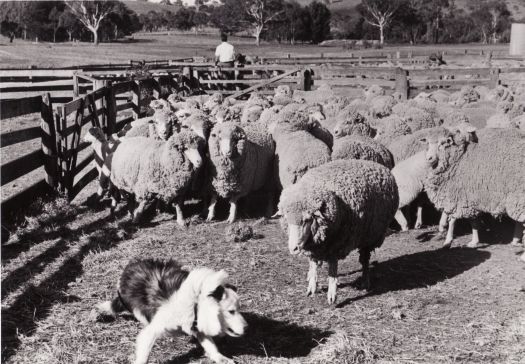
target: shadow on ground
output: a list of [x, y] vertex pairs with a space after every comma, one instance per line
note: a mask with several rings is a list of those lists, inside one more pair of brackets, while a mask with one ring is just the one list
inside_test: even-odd
[[[244, 336], [240, 338], [233, 338], [227, 337], [219, 340], [217, 344], [221, 353], [229, 357], [233, 357], [243, 355], [249, 355], [266, 358], [299, 358], [308, 356], [312, 350], [319, 345], [320, 341], [329, 337], [334, 332], [322, 330], [312, 327], [302, 326], [284, 321], [276, 320], [252, 313], [245, 313], [244, 316], [249, 325], [248, 330]], [[188, 353], [170, 359], [164, 364], [180, 364], [187, 363], [202, 356], [204, 351], [196, 345], [195, 349], [190, 350]]]
[[[467, 248], [454, 248], [450, 249], [439, 249], [408, 254], [375, 264], [371, 269], [372, 285], [372, 290], [360, 296], [350, 298], [338, 304], [337, 307], [342, 307], [354, 301], [367, 297], [394, 291], [407, 290], [432, 286], [438, 283], [459, 275], [477, 266], [490, 258], [491, 254], [486, 251]], [[339, 288], [351, 286], [355, 287], [359, 285], [360, 277], [352, 282], [340, 285]]]

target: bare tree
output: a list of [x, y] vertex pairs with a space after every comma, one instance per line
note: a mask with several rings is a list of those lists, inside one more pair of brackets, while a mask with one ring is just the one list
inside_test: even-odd
[[262, 32], [268, 23], [284, 13], [283, 6], [281, 1], [273, 0], [250, 0], [246, 5], [246, 12], [248, 16], [248, 20], [253, 27], [253, 36], [255, 37], [257, 46], [261, 45], [260, 44], [260, 37]]
[[379, 28], [380, 34], [380, 44], [384, 44], [384, 33], [385, 29], [390, 23], [395, 13], [398, 9], [400, 5], [400, 2], [396, 0], [362, 0], [363, 14], [366, 22], [375, 27]]
[[107, 17], [112, 11], [116, 3], [112, 1], [65, 1], [66, 5], [70, 8], [72, 12], [86, 28], [90, 30], [93, 34], [93, 41], [94, 45], [98, 45], [98, 30], [103, 19]]

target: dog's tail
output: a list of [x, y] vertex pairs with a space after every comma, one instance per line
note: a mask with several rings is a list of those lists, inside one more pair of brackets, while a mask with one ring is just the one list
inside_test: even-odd
[[101, 303], [97, 305], [97, 309], [103, 314], [113, 316], [117, 315], [117, 314], [125, 311], [129, 309], [127, 307], [121, 298], [120, 294], [111, 301], [106, 301]]

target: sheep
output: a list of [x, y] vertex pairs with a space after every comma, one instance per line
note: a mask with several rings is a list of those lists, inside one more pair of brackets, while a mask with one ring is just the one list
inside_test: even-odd
[[514, 129], [483, 129], [477, 133], [474, 127], [464, 131], [452, 131], [446, 136], [428, 140], [427, 159], [432, 167], [425, 181], [425, 189], [430, 200], [438, 209], [442, 210], [450, 216], [449, 227], [443, 247], [450, 247], [453, 241], [453, 232], [456, 219], [461, 218], [471, 219], [473, 223], [473, 235], [468, 247], [478, 247], [479, 237], [475, 218], [483, 212], [496, 216], [506, 215], [516, 221], [513, 244], [521, 241], [525, 219], [525, 172], [525, 135]]
[[274, 91], [273, 101], [274, 105], [280, 105], [284, 106], [288, 104], [293, 102], [292, 93], [290, 86], [286, 85], [279, 85]]
[[335, 97], [335, 94], [329, 84], [324, 84], [320, 86], [315, 90], [310, 91], [298, 90], [294, 90], [292, 98], [295, 102], [300, 99], [305, 100], [306, 103], [319, 103], [324, 104], [328, 100]]
[[[143, 212], [149, 202], [156, 198], [168, 204], [174, 202], [177, 214], [176, 218], [179, 225], [184, 226], [184, 219], [180, 205], [196, 171], [201, 167], [202, 159], [199, 150], [202, 140], [195, 133], [188, 131], [172, 135], [167, 141], [157, 141], [150, 138], [141, 137], [127, 138], [123, 139], [116, 150], [106, 158], [105, 163], [109, 166], [111, 183], [120, 190], [128, 193], [135, 199], [129, 198], [130, 208], [134, 222], [139, 222]], [[139, 202], [136, 208], [135, 202]]]
[[203, 103], [202, 108], [205, 111], [209, 113], [220, 105], [224, 102], [224, 97], [221, 93], [216, 93], [211, 95], [208, 99], [208, 100]]
[[418, 107], [414, 107], [409, 105], [409, 103], [399, 103], [393, 107], [393, 114], [397, 115], [404, 119], [410, 128], [412, 132], [422, 129], [432, 127], [439, 126], [440, 122], [435, 120], [432, 114]]
[[243, 112], [243, 104], [234, 104], [228, 106], [224, 104], [220, 106], [222, 107], [217, 108], [214, 114], [215, 121], [216, 123], [231, 122], [240, 122], [242, 112]]
[[511, 90], [505, 86], [499, 85], [498, 86], [494, 88], [487, 93], [485, 97], [485, 100], [490, 101], [497, 103], [502, 101], [506, 101], [510, 102], [514, 101], [514, 96]]
[[[448, 134], [448, 130], [443, 127], [436, 127], [432, 128], [428, 128], [422, 129], [410, 134], [399, 136], [386, 145], [388, 149], [392, 154], [396, 164], [409, 158], [417, 153], [426, 149], [426, 145], [419, 142], [423, 139], [433, 135], [437, 137]], [[463, 119], [464, 122], [468, 122], [468, 119]], [[457, 123], [453, 125], [458, 125]]]
[[258, 121], [258, 123], [264, 124], [268, 127], [275, 119], [276, 118], [278, 113], [282, 110], [283, 106], [281, 105], [275, 105], [271, 107], [263, 110]]
[[132, 123], [132, 127], [126, 131], [124, 135], [118, 138], [143, 137], [148, 137], [160, 140], [167, 140], [173, 133], [173, 129], [177, 127], [177, 118], [173, 112], [165, 108], [157, 109], [151, 119], [146, 123], [142, 122], [136, 123], [137, 122]]
[[365, 100], [368, 101], [378, 96], [383, 96], [386, 94], [385, 90], [381, 87], [376, 85], [372, 85], [372, 86], [365, 88], [364, 93]]
[[525, 105], [514, 102], [502, 101], [497, 104], [497, 113], [491, 116], [487, 121], [486, 128], [505, 128], [514, 127], [513, 120], [514, 119], [524, 114], [525, 112]]
[[388, 116], [392, 114], [392, 108], [395, 106], [396, 102], [392, 96], [377, 96], [369, 101], [370, 109], [370, 113], [372, 117], [376, 118], [380, 118]]
[[448, 103], [450, 100], [450, 96], [451, 96], [449, 92], [441, 89], [434, 91], [431, 94], [431, 99], [435, 100], [438, 104], [444, 103]]
[[375, 140], [385, 145], [389, 145], [392, 141], [401, 136], [413, 133], [410, 127], [404, 119], [397, 115], [392, 115], [382, 119], [380, 119], [380, 123], [376, 125], [376, 133]]
[[480, 98], [480, 94], [476, 91], [474, 87], [470, 86], [463, 86], [460, 91], [453, 94], [450, 97], [449, 103], [457, 107], [463, 107], [470, 103], [477, 102]]
[[318, 104], [310, 104], [290, 103], [282, 108], [278, 117], [284, 122], [293, 122], [295, 114], [302, 113], [308, 117], [309, 121], [307, 130], [314, 136], [322, 141], [331, 149], [333, 146], [333, 136], [331, 132], [322, 125], [325, 117], [322, 111], [322, 106]]
[[209, 140], [210, 172], [214, 192], [209, 208], [207, 219], [209, 222], [215, 218], [215, 207], [218, 197], [229, 199], [230, 207], [228, 222], [233, 223], [237, 217], [237, 201], [252, 192], [259, 190], [268, 183], [269, 178], [272, 174], [275, 145], [264, 124], [253, 123], [242, 127], [233, 123], [221, 123], [215, 125], [211, 132]]
[[394, 168], [394, 159], [391, 152], [384, 146], [371, 138], [359, 135], [349, 135], [335, 140], [333, 150], [331, 156], [332, 160], [345, 159], [358, 159], [374, 161], [390, 169]]
[[280, 112], [276, 121], [268, 128], [275, 142], [276, 168], [278, 171], [278, 187], [284, 188], [297, 182], [308, 169], [316, 167], [330, 161], [330, 150], [326, 143], [317, 138], [308, 132], [311, 127], [311, 122], [308, 116], [300, 112], [295, 113], [291, 112]]
[[375, 131], [370, 125], [366, 114], [360, 110], [354, 105], [349, 105], [342, 110], [335, 118], [336, 124], [333, 130], [333, 134], [336, 139], [347, 135], [360, 135], [372, 137], [375, 135]]
[[392, 174], [387, 168], [374, 162], [362, 160], [337, 160], [309, 170], [296, 184], [288, 187], [282, 193], [279, 204], [279, 209], [283, 215], [282, 223], [287, 227], [289, 237], [288, 246], [290, 253], [295, 255], [302, 253], [308, 256], [310, 261], [307, 294], [315, 294], [317, 286], [317, 267], [324, 261], [328, 262], [329, 287], [327, 295], [328, 303], [332, 305], [336, 301], [338, 260], [343, 259], [353, 250], [358, 249], [363, 270], [363, 283], [366, 288], [370, 287], [369, 272], [369, 261], [371, 252], [382, 245], [388, 228], [398, 207], [399, 199], [396, 183]]
[[334, 96], [327, 99], [321, 104], [322, 106], [323, 112], [327, 118], [335, 117], [340, 112], [353, 101], [346, 97], [340, 96]]

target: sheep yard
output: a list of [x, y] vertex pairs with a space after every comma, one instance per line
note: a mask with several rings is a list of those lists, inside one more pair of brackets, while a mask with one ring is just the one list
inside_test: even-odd
[[[228, 201], [219, 200], [215, 219], [206, 222], [203, 200], [192, 195], [181, 205], [187, 226], [177, 224], [175, 207], [159, 206], [159, 212], [147, 211], [142, 222], [134, 224], [124, 203], [119, 203], [114, 214], [110, 214], [111, 199], [105, 195], [100, 202], [95, 197], [99, 184], [96, 179], [67, 197], [38, 199], [8, 227], [10, 236], [1, 249], [2, 335], [2, 363], [133, 363], [136, 339], [142, 325], [129, 313], [113, 318], [99, 315], [96, 305], [113, 298], [122, 269], [132, 260], [146, 258], [175, 259], [189, 269], [200, 267], [226, 270], [238, 292], [248, 329], [242, 338], [217, 338], [219, 351], [237, 363], [525, 363], [525, 280], [524, 247], [509, 244], [513, 237], [513, 221], [506, 217], [494, 218], [487, 214], [479, 219], [481, 247], [469, 248], [472, 230], [468, 220], [457, 220], [455, 241], [450, 249], [443, 248], [444, 236], [438, 232], [438, 212], [425, 206], [422, 227], [402, 232], [394, 221], [382, 246], [371, 254], [371, 290], [362, 289], [362, 270], [356, 250], [339, 263], [337, 301], [331, 305], [327, 304], [328, 278], [326, 263], [319, 271], [319, 286], [316, 295], [307, 296], [308, 258], [290, 254], [282, 218], [263, 218], [268, 196], [258, 191], [240, 200], [236, 223], [228, 224]], [[449, 86], [405, 89], [405, 97], [415, 90], [424, 95], [417, 100], [394, 99], [399, 79], [379, 79], [389, 85], [388, 93], [374, 96], [382, 101], [369, 107], [370, 120], [355, 122], [373, 127], [386, 151], [385, 129], [379, 120], [400, 120], [406, 127], [416, 125], [415, 116], [400, 116], [416, 108], [424, 122], [439, 122], [435, 128], [457, 120], [479, 129], [500, 123], [508, 127], [525, 129], [525, 60], [494, 60], [501, 86], [492, 91], [485, 85], [487, 72], [471, 75], [468, 68], [486, 61], [484, 56], [473, 57], [455, 57], [450, 66], [461, 68], [457, 79], [440, 76], [439, 84], [478, 84], [447, 95], [442, 109], [427, 110], [432, 92], [437, 96]], [[93, 124], [86, 120], [103, 113], [108, 135], [111, 85], [93, 92], [99, 99], [84, 97], [64, 118], [65, 130], [76, 132], [80, 173], [95, 166], [88, 157], [92, 150], [84, 139]], [[29, 63], [35, 53], [45, 50], [41, 61], [46, 66], [83, 64], [93, 50], [87, 45], [26, 44], [18, 48], [0, 47], [0, 64]], [[139, 37], [117, 48], [102, 44], [92, 62], [123, 62], [130, 58], [169, 59], [178, 36], [143, 39]], [[158, 339], [151, 353], [149, 363], [211, 363], [195, 339], [182, 335]], [[318, 74], [311, 95], [325, 94], [326, 99], [340, 100], [341, 95], [358, 102], [356, 109], [369, 101], [358, 87], [333, 89]], [[140, 81], [123, 81], [140, 96], [120, 99], [114, 125], [138, 118], [141, 111]], [[184, 35], [180, 53], [190, 56], [213, 50], [211, 40]], [[2, 134], [40, 125], [40, 114], [31, 114], [2, 122]], [[2, 200], [24, 188], [44, 171], [44, 166], [2, 187]], [[28, 149], [39, 148], [39, 140], [2, 147], [2, 165], [13, 160]], [[409, 65], [403, 75], [422, 75], [442, 72]], [[265, 56], [282, 55], [290, 50], [264, 45], [259, 52]], [[335, 135], [340, 121], [332, 115], [320, 124]], [[304, 45], [292, 48], [296, 55], [325, 51]], [[73, 174], [70, 187], [91, 172]], [[320, 114], [339, 104], [324, 101]], [[423, 81], [413, 78], [414, 85], [435, 82], [431, 77]], [[153, 117], [163, 108], [149, 103]], [[298, 108], [310, 117], [320, 110]], [[299, 87], [297, 93], [307, 99], [308, 90]], [[368, 81], [355, 76], [343, 83]], [[294, 100], [290, 104], [306, 105], [309, 101]], [[219, 126], [219, 116], [206, 109]], [[520, 102], [509, 97], [511, 88]], [[274, 94], [271, 108], [279, 105]], [[414, 205], [406, 210], [415, 217]], [[405, 47], [401, 51], [415, 51], [415, 47]], [[92, 106], [89, 117], [82, 112]], [[174, 104], [187, 102], [175, 97]], [[104, 105], [104, 111], [97, 110], [98, 104]], [[505, 67], [519, 71], [504, 72]], [[350, 73], [360, 67], [348, 67]], [[382, 67], [371, 66], [372, 72]]]
[[[525, 308], [523, 304], [525, 268], [517, 259], [520, 249], [508, 246], [510, 224], [488, 224], [493, 229], [482, 234], [489, 244], [480, 249], [464, 248], [469, 236], [459, 237], [454, 249], [440, 249], [441, 241], [433, 239], [437, 229], [432, 227], [389, 235], [383, 246], [372, 255], [373, 289], [369, 294], [354, 287], [361, 272], [354, 252], [341, 264], [339, 297], [335, 307], [326, 305], [326, 272], [321, 273], [321, 291], [314, 297], [306, 297], [307, 259], [290, 256], [287, 251], [286, 236], [278, 221], [242, 216], [242, 223], [252, 225], [255, 237], [245, 242], [231, 242], [225, 234], [226, 222], [206, 223], [194, 216], [187, 229], [180, 229], [170, 214], [161, 214], [138, 229], [129, 223], [125, 213], [118, 210], [116, 220], [109, 217], [106, 209], [94, 210], [81, 203], [92, 190], [78, 197], [79, 202], [70, 206], [62, 200], [46, 205], [41, 214], [27, 218], [26, 226], [19, 230], [2, 252], [2, 354], [7, 363], [128, 363], [140, 325], [128, 315], [111, 322], [93, 320], [94, 306], [112, 295], [122, 269], [130, 259], [144, 257], [174, 257], [190, 267], [201, 266], [227, 269], [242, 298], [242, 307], [250, 327], [244, 338], [222, 340], [219, 345], [222, 352], [241, 363], [376, 363], [521, 363], [525, 353]], [[206, 362], [196, 344], [186, 336], [160, 340], [152, 352], [152, 363]], [[195, 211], [196, 207], [188, 204], [184, 210]]]

